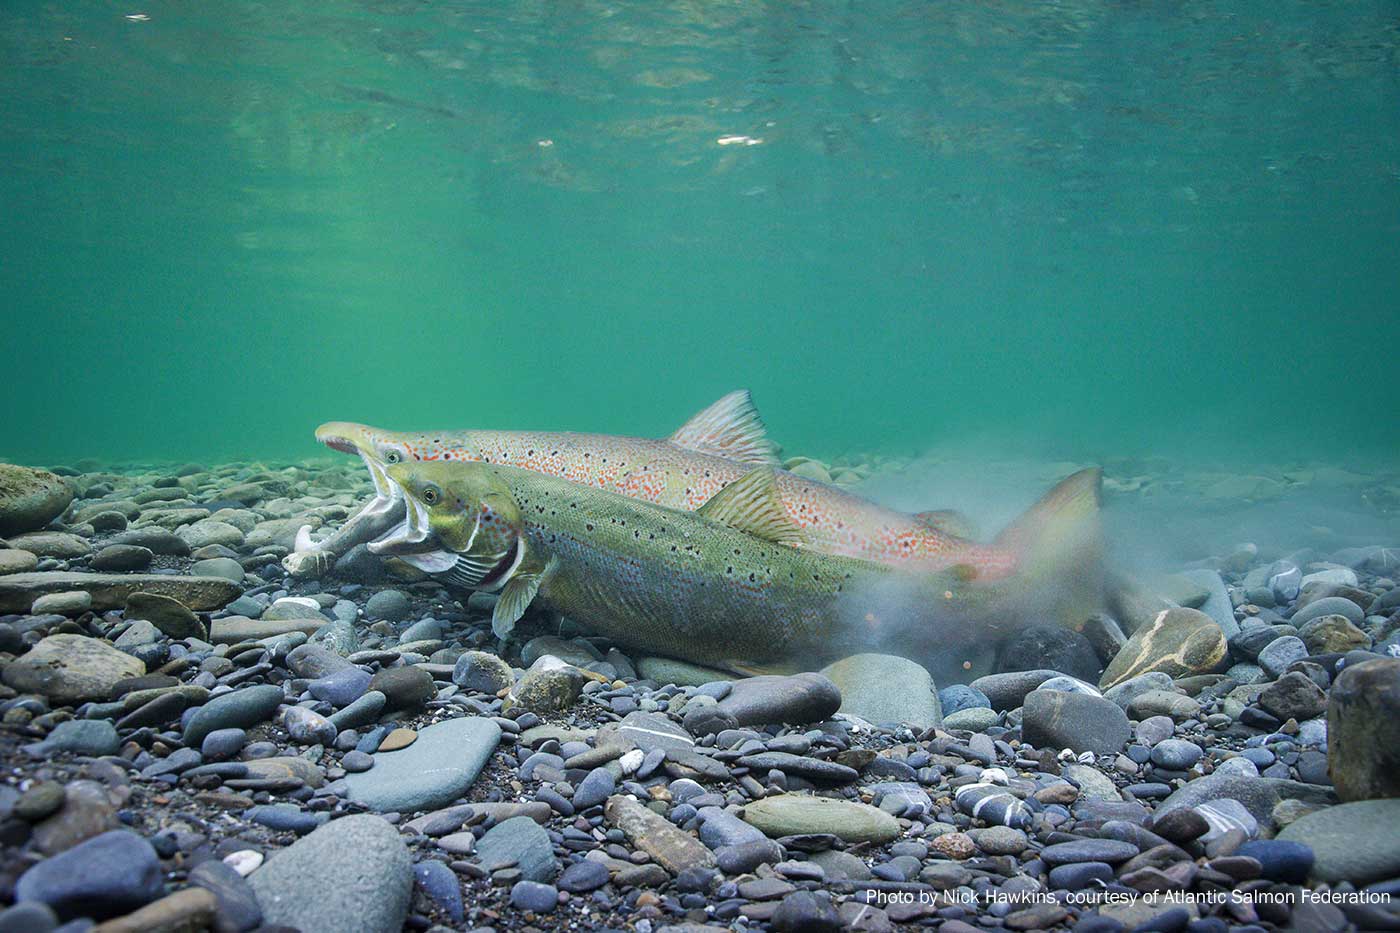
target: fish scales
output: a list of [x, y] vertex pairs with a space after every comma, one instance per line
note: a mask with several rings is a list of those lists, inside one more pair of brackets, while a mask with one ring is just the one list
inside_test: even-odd
[[852, 578], [887, 574], [877, 565], [814, 554], [759, 539], [692, 514], [655, 508], [621, 496], [605, 495], [530, 470], [498, 469], [520, 505], [528, 547], [559, 562], [541, 586], [540, 595], [560, 612], [585, 620], [599, 632], [632, 647], [723, 664], [768, 661], [802, 651], [827, 650], [844, 611], [841, 601]]

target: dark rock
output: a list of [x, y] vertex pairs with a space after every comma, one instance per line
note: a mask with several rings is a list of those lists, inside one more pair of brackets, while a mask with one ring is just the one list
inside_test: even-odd
[[1288, 884], [1304, 884], [1313, 865], [1314, 857], [1312, 850], [1305, 844], [1274, 839], [1270, 840], [1255, 840], [1244, 843], [1237, 851], [1237, 855], [1256, 859], [1260, 863], [1262, 878]]
[[1091, 751], [1097, 754], [1119, 753], [1131, 735], [1131, 727], [1124, 711], [1114, 703], [1106, 699], [1085, 694], [1036, 689], [1025, 697], [1022, 730], [1025, 741], [1038, 748], [1060, 749], [1069, 748], [1077, 752]]
[[736, 681], [728, 695], [719, 702], [719, 708], [732, 716], [737, 724], [742, 726], [781, 723], [805, 724], [823, 721], [836, 713], [841, 707], [841, 692], [830, 679], [820, 674], [804, 673], [792, 676], [765, 675]]
[[1328, 702], [1327, 721], [1328, 754], [1331, 778], [1342, 801], [1400, 797], [1400, 658], [1380, 658], [1344, 668], [1333, 684]]
[[552, 881], [561, 870], [548, 835], [541, 826], [528, 816], [518, 816], [502, 821], [485, 833], [478, 841], [475, 853], [477, 861], [488, 871], [511, 866], [518, 867], [526, 881], [545, 883]]
[[1021, 630], [1002, 644], [997, 659], [998, 672], [1028, 671], [1049, 668], [1092, 683], [1097, 679], [1101, 666], [1093, 646], [1084, 635], [1061, 626], [1035, 625]]
[[558, 891], [554, 886], [529, 880], [523, 880], [514, 884], [510, 893], [510, 905], [518, 909], [538, 913], [551, 913], [558, 905]]
[[271, 718], [285, 698], [281, 686], [266, 684], [248, 687], [214, 698], [196, 710], [184, 728], [183, 740], [187, 746], [199, 746], [210, 732], [221, 729], [250, 727]]
[[1281, 721], [1285, 721], [1290, 718], [1300, 720], [1309, 719], [1319, 715], [1327, 708], [1327, 698], [1320, 688], [1302, 672], [1294, 671], [1284, 675], [1260, 692], [1258, 703], [1263, 709]]
[[780, 933], [839, 933], [843, 928], [843, 923], [837, 910], [833, 905], [828, 893], [800, 890], [786, 895], [771, 918], [772, 928]]
[[385, 710], [409, 712], [421, 709], [427, 701], [435, 696], [436, 691], [431, 675], [420, 668], [406, 665], [402, 667], [386, 668], [373, 675], [368, 686], [368, 690], [383, 693], [386, 698]]
[[595, 890], [607, 884], [609, 880], [608, 868], [599, 862], [584, 859], [569, 865], [557, 878], [556, 884], [559, 889], [575, 894], [584, 894]]
[[129, 831], [115, 830], [94, 837], [31, 867], [20, 878], [15, 888], [16, 902], [38, 901], [49, 905], [60, 918], [65, 920], [84, 916], [99, 919], [116, 916], [132, 911], [159, 897], [163, 889], [163, 877], [157, 854], [145, 839]]
[[453, 922], [461, 922], [465, 916], [460, 883], [455, 873], [443, 862], [429, 859], [418, 863], [414, 868], [415, 877], [418, 885], [438, 907], [443, 910]]
[[1119, 864], [1139, 854], [1138, 847], [1131, 843], [1113, 839], [1081, 839], [1047, 846], [1039, 852], [1039, 858], [1052, 867], [1066, 864], [1084, 862], [1102, 862], [1110, 864]]
[[994, 674], [976, 678], [970, 686], [987, 697], [992, 709], [1002, 711], [1014, 709], [1022, 705], [1026, 696], [1044, 682], [1054, 677], [1059, 676], [1059, 672], [1046, 669]]
[[213, 894], [217, 902], [220, 921], [220, 928], [242, 933], [258, 926], [262, 921], [262, 910], [249, 882], [234, 869], [220, 860], [211, 859], [199, 864], [188, 873], [189, 884], [205, 889]]

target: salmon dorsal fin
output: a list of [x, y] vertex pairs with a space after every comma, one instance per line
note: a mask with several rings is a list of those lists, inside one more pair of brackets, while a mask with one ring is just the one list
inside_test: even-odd
[[913, 514], [913, 518], [920, 523], [939, 532], [961, 538], [971, 540], [976, 537], [975, 527], [969, 518], [961, 512], [954, 510], [931, 510]]
[[749, 390], [743, 389], [729, 393], [692, 417], [668, 438], [670, 442], [690, 450], [723, 457], [741, 462], [778, 465], [774, 444], [766, 437], [766, 429], [753, 403]]
[[801, 530], [787, 514], [777, 490], [775, 472], [771, 466], [760, 466], [722, 489], [697, 510], [698, 515], [767, 541], [790, 545], [800, 544], [802, 538]]

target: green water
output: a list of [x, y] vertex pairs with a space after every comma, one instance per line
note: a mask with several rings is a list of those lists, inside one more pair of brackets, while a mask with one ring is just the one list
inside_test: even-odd
[[1319, 453], [1341, 462], [1400, 450], [1392, 368], [1400, 331], [1400, 6], [1393, 2], [1151, 3], [521, 2], [113, 3], [14, 1], [0, 35], [0, 278], [5, 356], [3, 456], [23, 460], [312, 455], [314, 425], [335, 418], [399, 427], [539, 427], [660, 435], [731, 387], [751, 386], [774, 433], [790, 451], [821, 454], [989, 440], [1085, 457], [1143, 450], [1276, 458]]

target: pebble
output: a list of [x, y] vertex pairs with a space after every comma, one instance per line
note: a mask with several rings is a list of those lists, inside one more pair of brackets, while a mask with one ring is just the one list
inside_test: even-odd
[[523, 879], [512, 886], [510, 894], [510, 904], [517, 909], [539, 913], [549, 913], [554, 911], [558, 905], [558, 890], [552, 885]]
[[1155, 745], [1151, 752], [1151, 761], [1160, 767], [1177, 771], [1185, 771], [1195, 765], [1203, 756], [1203, 752], [1199, 745], [1189, 741], [1176, 739], [1166, 739]]
[[556, 886], [561, 890], [576, 894], [583, 894], [591, 892], [606, 885], [609, 880], [608, 868], [599, 862], [585, 859], [571, 864], [561, 872], [556, 881]]
[[616, 780], [611, 771], [604, 767], [592, 769], [577, 787], [571, 801], [576, 810], [583, 811], [602, 804], [611, 796], [616, 787]]

